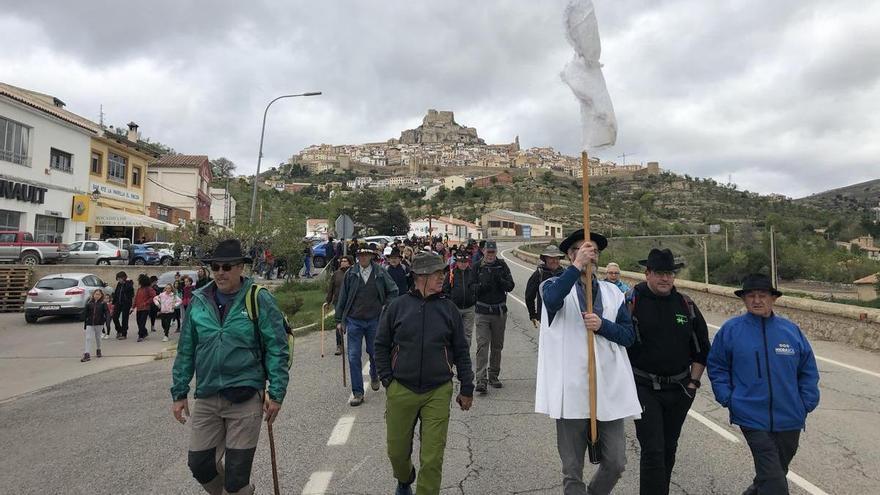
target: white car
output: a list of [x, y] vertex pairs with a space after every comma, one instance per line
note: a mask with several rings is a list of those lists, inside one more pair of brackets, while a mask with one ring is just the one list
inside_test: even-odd
[[39, 317], [45, 316], [64, 315], [75, 316], [81, 320], [85, 319], [86, 305], [94, 290], [103, 290], [107, 296], [112, 296], [113, 289], [95, 275], [87, 273], [65, 273], [63, 274], [51, 274], [41, 278], [28, 293], [24, 306], [25, 319], [27, 323], [35, 323]]
[[177, 264], [177, 260], [175, 256], [173, 243], [161, 242], [146, 242], [144, 245], [151, 247], [160, 254], [160, 264], [164, 266], [168, 266], [173, 264]]

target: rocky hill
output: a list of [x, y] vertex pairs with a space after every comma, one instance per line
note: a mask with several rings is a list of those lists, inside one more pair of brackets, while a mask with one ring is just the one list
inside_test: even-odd
[[830, 209], [838, 211], [866, 211], [880, 205], [880, 179], [868, 181], [811, 195], [803, 198], [797, 199], [795, 203], [807, 205], [822, 209]]
[[430, 108], [423, 119], [422, 125], [416, 128], [403, 131], [400, 138], [400, 144], [455, 144], [459, 143], [484, 145], [485, 141], [478, 137], [476, 128], [462, 126], [455, 123], [453, 111], [438, 111]]

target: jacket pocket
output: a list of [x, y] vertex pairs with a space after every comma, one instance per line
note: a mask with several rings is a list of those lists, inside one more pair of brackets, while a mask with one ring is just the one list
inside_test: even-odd
[[757, 374], [758, 379], [762, 379], [761, 365], [760, 361], [759, 352], [755, 350], [755, 358]]

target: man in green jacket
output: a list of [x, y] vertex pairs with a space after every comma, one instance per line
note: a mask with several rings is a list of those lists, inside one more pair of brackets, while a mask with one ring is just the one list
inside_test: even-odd
[[261, 418], [272, 424], [281, 407], [289, 380], [287, 363], [289, 355], [283, 317], [272, 295], [264, 289], [257, 292], [257, 317], [255, 322], [248, 317], [245, 299], [253, 283], [251, 279], [242, 276], [244, 264], [252, 261], [242, 254], [240, 241], [232, 239], [219, 242], [211, 259], [202, 260], [210, 264], [215, 277], [208, 285], [194, 292], [192, 301], [186, 313], [173, 368], [172, 413], [182, 425], [190, 414], [187, 398], [192, 377], [196, 374], [195, 400], [192, 412], [192, 428], [187, 462], [193, 475], [209, 494], [254, 494], [254, 487], [250, 482], [250, 473], [259, 435]]

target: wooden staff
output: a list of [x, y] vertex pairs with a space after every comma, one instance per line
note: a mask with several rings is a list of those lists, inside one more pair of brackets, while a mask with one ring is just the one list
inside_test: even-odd
[[347, 355], [345, 348], [346, 337], [344, 334], [341, 339], [342, 343], [342, 373], [343, 387], [347, 387], [346, 367], [346, 363]]
[[[592, 331], [587, 331], [588, 357], [588, 374], [590, 425], [588, 441], [589, 445], [590, 461], [595, 464], [599, 462], [598, 453], [597, 406], [596, 372], [594, 335]], [[583, 196], [583, 216], [584, 242], [590, 241], [589, 177], [588, 154], [584, 151], [581, 156]], [[592, 280], [593, 266], [590, 262], [586, 276], [581, 278], [585, 283], [585, 304], [588, 313], [593, 313], [593, 301]]]
[[279, 481], [278, 476], [275, 444], [273, 428], [272, 424], [268, 422], [267, 426], [270, 445], [270, 449], [272, 472], [273, 476], [274, 490], [274, 495], [280, 495]]
[[325, 354], [325, 320], [326, 316], [325, 315], [326, 303], [322, 303], [321, 310], [321, 337], [320, 341], [321, 351], [321, 357], [323, 358]]

